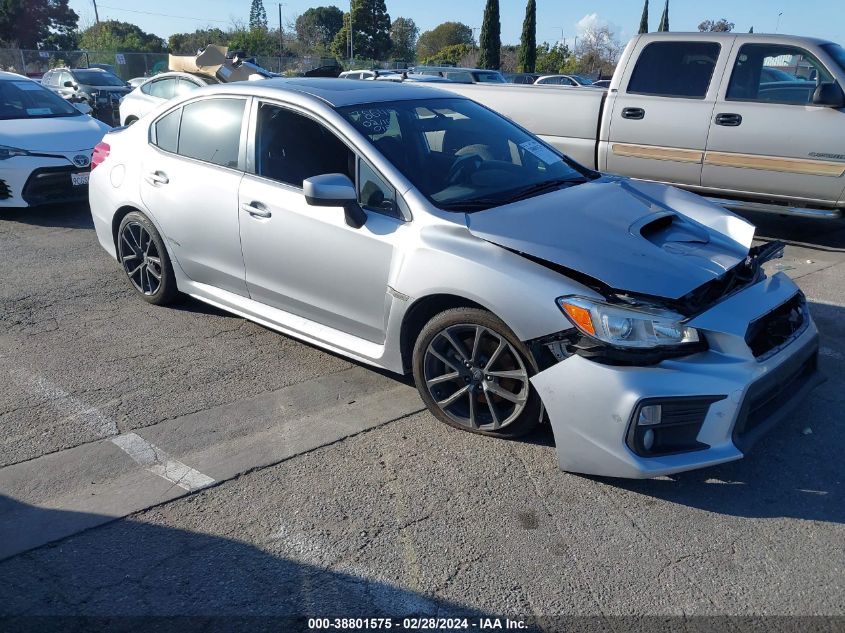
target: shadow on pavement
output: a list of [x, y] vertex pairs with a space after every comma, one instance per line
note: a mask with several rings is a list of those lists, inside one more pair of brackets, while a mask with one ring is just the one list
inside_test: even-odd
[[57, 204], [26, 208], [0, 208], [0, 222], [15, 222], [23, 224], [46, 227], [84, 229], [93, 229], [94, 227], [88, 203], [76, 203], [74, 204]]
[[[477, 618], [494, 616], [413, 592], [374, 578], [379, 572], [338, 561], [305, 538], [284, 533], [269, 533], [261, 549], [237, 540], [237, 535], [217, 536], [124, 519], [0, 562], [0, 630], [7, 632], [22, 630], [54, 631], [130, 630], [217, 631], [307, 631], [307, 619], [317, 617], [363, 618], [424, 616]], [[43, 522], [87, 522], [79, 513], [35, 508], [0, 495], [0, 504], [19, 514], [44, 513]], [[311, 561], [301, 562], [281, 555], [292, 552]], [[150, 616], [174, 619], [154, 621]], [[320, 565], [332, 565], [337, 571]]]
[[757, 228], [756, 238], [766, 240], [780, 240], [788, 244], [829, 252], [845, 252], [845, 219], [832, 220], [804, 218], [766, 213], [755, 213], [747, 212], [740, 215], [754, 224]]

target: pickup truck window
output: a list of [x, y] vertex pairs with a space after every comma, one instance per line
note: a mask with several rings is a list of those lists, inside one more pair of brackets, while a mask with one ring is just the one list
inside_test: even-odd
[[683, 98], [703, 99], [706, 95], [720, 51], [720, 45], [715, 42], [696, 42], [672, 41], [670, 42], [654, 42], [646, 46], [640, 54], [627, 88], [627, 93]]
[[845, 49], [840, 45], [830, 43], [832, 44], [824, 44], [820, 47], [827, 52], [832, 57], [843, 73], [845, 73]]
[[768, 44], [747, 44], [742, 46], [737, 55], [726, 96], [727, 100], [766, 102], [771, 103], [805, 105], [812, 102], [814, 92], [819, 82], [832, 81], [832, 76], [822, 64], [805, 50], [796, 47]]

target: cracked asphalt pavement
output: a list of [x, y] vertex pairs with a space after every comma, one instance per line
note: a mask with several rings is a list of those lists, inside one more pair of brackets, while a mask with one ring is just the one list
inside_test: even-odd
[[[45, 500], [70, 477], [94, 477], [95, 466], [40, 466], [78, 463], [77, 454], [125, 457], [107, 438], [137, 432], [169, 456], [214, 478], [215, 484], [188, 495], [161, 497], [0, 561], [0, 616], [378, 616], [382, 615], [595, 616], [613, 628], [615, 616], [839, 616], [832, 626], [845, 628], [845, 496], [843, 478], [845, 407], [845, 224], [755, 215], [760, 235], [789, 241], [785, 258], [770, 264], [794, 277], [807, 295], [822, 336], [821, 367], [828, 379], [792, 418], [764, 438], [746, 459], [723, 466], [650, 481], [624, 481], [578, 476], [558, 471], [549, 430], [520, 441], [502, 441], [464, 433], [440, 424], [408, 398], [406, 409], [385, 409], [410, 389], [398, 379], [376, 375], [338, 357], [187, 299], [174, 308], [157, 308], [134, 298], [115, 264], [98, 247], [86, 208], [0, 212], [0, 449], [0, 479], [15, 470], [21, 496], [0, 487], [0, 512], [37, 511], [45, 522], [66, 521], [83, 512]], [[355, 396], [327, 398], [344, 375], [348, 385], [366, 384], [368, 397], [385, 411], [378, 423], [344, 427], [323, 437], [320, 429], [358, 415]], [[303, 442], [278, 455], [270, 445], [285, 440], [256, 412], [279, 400], [303, 408], [290, 422]], [[263, 462], [213, 470], [232, 442], [249, 436], [261, 439], [238, 447], [244, 455], [269, 450]], [[125, 464], [95, 475], [116, 478]]]

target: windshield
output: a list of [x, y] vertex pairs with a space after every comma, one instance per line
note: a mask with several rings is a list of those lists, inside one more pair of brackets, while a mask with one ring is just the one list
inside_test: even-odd
[[469, 212], [483, 210], [556, 189], [581, 183], [594, 177], [592, 172], [575, 164], [541, 141], [495, 113], [470, 100], [446, 98], [393, 102], [339, 108], [339, 112], [355, 127], [435, 205], [442, 209]]
[[838, 44], [824, 44], [820, 47], [827, 52], [834, 60], [841, 70], [843, 72], [845, 72], [845, 48], [844, 48]]
[[74, 70], [73, 75], [77, 83], [84, 85], [95, 86], [124, 86], [125, 82], [116, 76], [105, 71], [79, 70]]
[[77, 116], [82, 114], [69, 103], [51, 91], [30, 80], [21, 78], [20, 80], [0, 80], [0, 120], [46, 118], [72, 116]]
[[504, 77], [498, 72], [473, 72], [476, 82], [481, 83], [506, 83]]

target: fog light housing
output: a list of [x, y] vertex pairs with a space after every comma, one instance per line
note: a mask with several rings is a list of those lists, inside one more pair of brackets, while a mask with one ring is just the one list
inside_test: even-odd
[[723, 395], [707, 396], [652, 398], [640, 401], [633, 411], [626, 436], [626, 444], [634, 453], [642, 457], [655, 457], [708, 449], [709, 445], [698, 441], [697, 438], [712, 403], [727, 398]]

